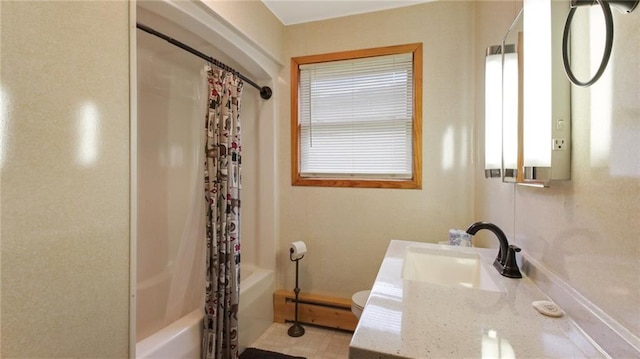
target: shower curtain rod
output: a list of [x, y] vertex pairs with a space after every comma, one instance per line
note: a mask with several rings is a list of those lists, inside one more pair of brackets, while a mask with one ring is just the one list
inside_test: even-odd
[[139, 22], [137, 22], [136, 27], [141, 30], [160, 38], [182, 49], [207, 61], [218, 67], [235, 74], [244, 81], [259, 90], [261, 98], [266, 100], [271, 98], [272, 94], [271, 88], [267, 86], [260, 86], [237, 71], [216, 59], [201, 52], [177, 40], [170, 37]]

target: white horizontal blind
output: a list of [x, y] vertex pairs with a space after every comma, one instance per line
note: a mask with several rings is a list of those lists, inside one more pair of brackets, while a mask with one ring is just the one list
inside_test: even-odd
[[399, 54], [313, 64], [300, 65], [298, 100], [300, 135], [300, 175], [304, 177], [355, 177], [385, 179], [406, 179], [412, 177], [413, 70], [413, 53]]

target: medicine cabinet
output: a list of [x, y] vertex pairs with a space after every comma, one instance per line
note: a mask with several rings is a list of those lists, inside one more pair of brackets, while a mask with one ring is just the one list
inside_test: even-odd
[[563, 71], [561, 48], [564, 21], [569, 8], [568, 2], [547, 0], [523, 0], [523, 7], [499, 45], [489, 47], [487, 51], [485, 73], [485, 121], [485, 177], [499, 177], [504, 182], [546, 187], [553, 181], [570, 179], [571, 121], [570, 116], [570, 84]]

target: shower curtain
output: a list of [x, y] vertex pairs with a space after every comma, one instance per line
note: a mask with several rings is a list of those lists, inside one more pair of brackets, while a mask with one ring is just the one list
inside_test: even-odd
[[204, 328], [202, 346], [202, 359], [227, 359], [238, 358], [238, 320], [240, 253], [240, 207], [241, 159], [240, 122], [239, 118], [242, 81], [232, 73], [206, 66], [209, 86], [209, 97], [205, 128], [206, 137], [205, 158], [205, 199], [207, 204], [206, 234], [207, 248], [206, 260], [207, 270]]

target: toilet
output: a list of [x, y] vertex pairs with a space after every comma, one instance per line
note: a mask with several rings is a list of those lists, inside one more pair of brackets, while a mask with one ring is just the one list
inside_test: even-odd
[[365, 291], [360, 291], [356, 293], [352, 296], [352, 301], [351, 310], [359, 320], [362, 313], [362, 312], [370, 294], [370, 290], [363, 290]]

